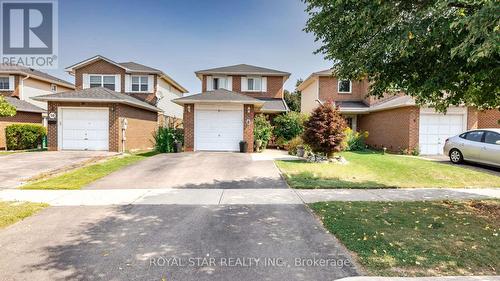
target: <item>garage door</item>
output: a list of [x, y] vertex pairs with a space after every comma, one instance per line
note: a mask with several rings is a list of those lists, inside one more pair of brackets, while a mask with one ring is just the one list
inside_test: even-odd
[[243, 138], [243, 106], [229, 107], [204, 107], [197, 105], [195, 108], [195, 150], [220, 151], [239, 151], [239, 143]]
[[421, 154], [431, 155], [442, 154], [443, 152], [443, 147], [447, 138], [459, 134], [465, 130], [466, 114], [461, 112], [461, 110], [450, 110], [446, 115], [442, 114], [421, 112], [419, 126], [419, 148]]
[[59, 124], [59, 128], [58, 132], [60, 144], [59, 148], [65, 150], [109, 150], [109, 114], [107, 108], [61, 108], [59, 115], [61, 121]]

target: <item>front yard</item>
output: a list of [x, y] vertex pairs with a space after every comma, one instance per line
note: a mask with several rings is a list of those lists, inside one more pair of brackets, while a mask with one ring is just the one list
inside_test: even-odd
[[316, 203], [309, 205], [320, 218], [326, 228], [340, 240], [351, 251], [355, 253], [359, 261], [371, 275], [394, 276], [428, 276], [451, 275], [496, 275], [500, 265], [500, 252], [498, 232], [500, 231], [500, 199], [490, 201], [473, 201], [399, 202], [328, 202]]
[[322, 188], [430, 188], [434, 187], [453, 188], [467, 188], [500, 187], [500, 177], [487, 173], [471, 170], [463, 167], [440, 163], [412, 157], [387, 154], [383, 155], [377, 152], [367, 151], [363, 152], [344, 152], [340, 153], [349, 161], [348, 165], [309, 163], [302, 161], [277, 161], [278, 166], [284, 174], [290, 186], [294, 188], [305, 188], [309, 189]]
[[34, 214], [35, 213], [48, 206], [49, 205], [41, 203], [21, 202], [10, 202], [0, 201], [0, 228], [2, 228], [21, 220]]

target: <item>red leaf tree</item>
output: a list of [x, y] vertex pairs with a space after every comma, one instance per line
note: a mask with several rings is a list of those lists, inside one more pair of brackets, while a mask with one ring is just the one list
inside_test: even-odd
[[324, 153], [329, 158], [333, 157], [334, 152], [338, 152], [342, 150], [342, 143], [345, 136], [346, 122], [332, 102], [326, 102], [315, 109], [309, 119], [304, 123], [305, 130], [303, 136], [304, 142], [308, 144], [314, 152], [319, 153], [317, 152]]

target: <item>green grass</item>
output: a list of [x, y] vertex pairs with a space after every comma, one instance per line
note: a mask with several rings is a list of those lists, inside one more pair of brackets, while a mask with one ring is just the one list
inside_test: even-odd
[[340, 153], [350, 162], [344, 165], [338, 164], [308, 163], [303, 161], [277, 161], [277, 165], [285, 175], [290, 186], [294, 188], [306, 188], [310, 189], [319, 188], [413, 188], [434, 187], [461, 188], [500, 187], [500, 177], [492, 174], [476, 171], [459, 166], [435, 162], [414, 157], [406, 157], [388, 154], [384, 155], [371, 151], [363, 152], [346, 152]]
[[21, 220], [34, 214], [40, 210], [48, 206], [47, 204], [40, 203], [22, 202], [18, 202], [0, 201], [0, 228], [2, 228]]
[[22, 189], [80, 189], [88, 184], [124, 167], [132, 164], [151, 156], [156, 155], [156, 152], [145, 152], [147, 153], [134, 154], [122, 156], [118, 156], [105, 161], [80, 168], [49, 178], [34, 181], [20, 187]]
[[309, 205], [321, 219], [325, 227], [341, 241], [348, 249], [354, 253], [370, 275], [399, 276], [477, 275], [497, 275], [500, 267], [500, 240], [498, 236], [500, 225], [500, 199], [489, 201], [473, 201], [403, 202], [328, 202], [316, 203]]

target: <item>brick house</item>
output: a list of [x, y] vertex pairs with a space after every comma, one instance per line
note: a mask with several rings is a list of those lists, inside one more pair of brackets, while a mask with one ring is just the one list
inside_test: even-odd
[[5, 128], [12, 124], [26, 123], [31, 124], [44, 124], [44, 120], [47, 107], [47, 103], [34, 100], [34, 97], [41, 95], [66, 91], [74, 89], [74, 85], [70, 83], [40, 71], [18, 65], [0, 64], [0, 96], [3, 96], [7, 102], [16, 108], [16, 115], [11, 117], [0, 117], [0, 149], [6, 149], [6, 143]]
[[470, 107], [449, 107], [446, 114], [439, 113], [430, 108], [417, 106], [412, 98], [401, 93], [396, 95], [389, 95], [379, 99], [367, 95], [369, 90], [369, 82], [365, 80], [358, 81], [340, 80], [333, 76], [332, 70], [325, 70], [312, 74], [297, 87], [302, 92], [301, 99], [301, 112], [310, 113], [318, 106], [318, 102], [333, 100], [346, 120], [349, 126], [354, 130], [370, 132], [366, 144], [376, 148], [386, 147], [390, 151], [396, 152], [417, 149], [423, 154], [442, 154], [442, 149], [447, 138], [469, 129], [482, 128], [499, 128], [500, 110], [479, 111]]
[[182, 119], [182, 107], [172, 102], [172, 99], [182, 96], [187, 90], [162, 71], [133, 62], [118, 63], [101, 56], [96, 56], [66, 68], [69, 73], [75, 76], [75, 91], [39, 96], [34, 99], [48, 102], [48, 142], [49, 150], [105, 150], [119, 152], [149, 149], [153, 147], [153, 136], [156, 129], [168, 119]]
[[184, 115], [185, 147], [186, 151], [239, 151], [239, 141], [247, 141], [249, 153], [253, 151], [253, 138], [254, 114], [259, 113], [273, 115], [288, 111], [283, 94], [283, 88], [285, 81], [289, 78], [290, 73], [266, 68], [243, 64], [196, 71], [195, 73], [202, 83], [202, 92], [197, 94], [173, 100], [184, 107]]

